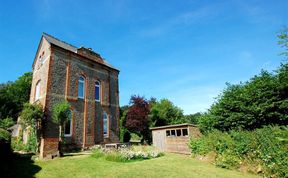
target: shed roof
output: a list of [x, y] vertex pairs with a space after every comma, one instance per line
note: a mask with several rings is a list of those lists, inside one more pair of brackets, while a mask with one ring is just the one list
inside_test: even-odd
[[167, 129], [168, 128], [183, 127], [188, 126], [197, 127], [197, 126], [193, 124], [183, 123], [183, 124], [169, 125], [165, 126], [155, 127], [150, 128], [150, 130]]
[[[77, 54], [77, 52], [78, 48], [72, 45], [58, 39], [54, 37], [53, 36], [43, 32], [42, 36], [51, 44], [52, 44], [66, 50]], [[99, 55], [99, 57], [103, 60], [103, 64], [108, 67], [116, 70], [119, 71], [119, 70], [110, 64], [104, 59]], [[94, 61], [95, 63], [95, 60], [91, 60]], [[79, 50], [81, 48], [80, 46]]]

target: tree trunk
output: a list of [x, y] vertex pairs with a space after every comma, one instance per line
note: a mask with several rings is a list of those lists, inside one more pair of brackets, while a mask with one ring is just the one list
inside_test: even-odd
[[63, 126], [61, 125], [59, 125], [59, 141], [58, 148], [60, 156], [63, 156], [63, 141], [64, 133]]

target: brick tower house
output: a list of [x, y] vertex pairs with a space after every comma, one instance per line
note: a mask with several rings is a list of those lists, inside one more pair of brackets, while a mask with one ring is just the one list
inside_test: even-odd
[[119, 71], [111, 65], [98, 54], [94, 52], [91, 48], [86, 48], [82, 47], [78, 48], [57, 39], [43, 32], [33, 64], [33, 77], [30, 98], [30, 103], [41, 103], [45, 112], [44, 124], [42, 127], [42, 132], [40, 148], [40, 158], [57, 156], [58, 152], [59, 131], [57, 125], [52, 122], [52, 110], [53, 106], [61, 101], [66, 100], [71, 104], [71, 117], [69, 122], [65, 123], [64, 129], [65, 143], [83, 148], [97, 144], [104, 143], [119, 142], [119, 94], [118, 79]]

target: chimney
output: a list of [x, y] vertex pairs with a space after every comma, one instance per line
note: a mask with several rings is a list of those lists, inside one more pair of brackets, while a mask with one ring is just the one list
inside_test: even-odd
[[86, 48], [83, 46], [81, 46], [81, 47], [77, 49], [77, 54], [78, 54], [85, 57], [100, 63], [104, 63], [104, 62], [100, 55], [92, 50], [92, 48]]

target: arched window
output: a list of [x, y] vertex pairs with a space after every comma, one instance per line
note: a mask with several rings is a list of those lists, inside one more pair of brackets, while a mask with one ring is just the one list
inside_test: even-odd
[[41, 84], [41, 80], [39, 80], [36, 85], [35, 90], [35, 101], [39, 100], [40, 96]]
[[72, 112], [70, 109], [68, 114], [69, 116], [69, 117], [68, 121], [64, 123], [64, 135], [65, 137], [69, 137], [72, 136]]
[[85, 78], [82, 76], [81, 75], [78, 81], [78, 98], [84, 99], [85, 95]]
[[107, 138], [108, 136], [109, 127], [108, 126], [108, 116], [106, 112], [104, 112], [103, 115], [103, 134], [104, 138]]
[[95, 101], [101, 102], [99, 101], [101, 101], [101, 94], [100, 96], [101, 91], [100, 93], [101, 89], [100, 83], [101, 82], [97, 81], [95, 83]]

